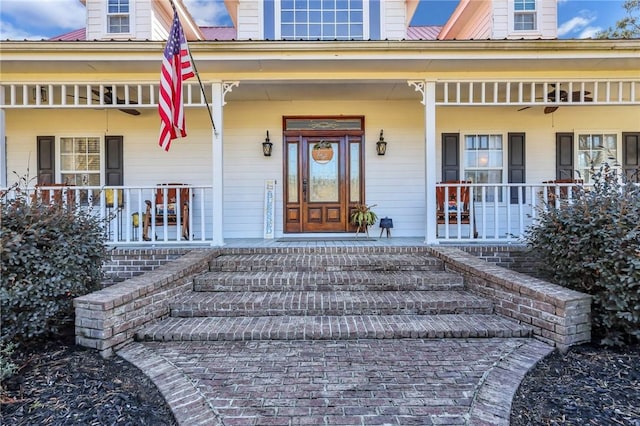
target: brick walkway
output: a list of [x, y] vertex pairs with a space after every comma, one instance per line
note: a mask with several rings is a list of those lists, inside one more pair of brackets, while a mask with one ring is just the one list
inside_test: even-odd
[[526, 372], [554, 348], [532, 339], [455, 339], [429, 340], [415, 339], [381, 340], [253, 341], [135, 343], [127, 346], [117, 353], [138, 367], [155, 382], [170, 406], [178, 422], [185, 425], [508, 425], [512, 398]]

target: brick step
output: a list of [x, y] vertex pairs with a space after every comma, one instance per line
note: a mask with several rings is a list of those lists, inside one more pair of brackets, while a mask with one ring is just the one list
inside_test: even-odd
[[294, 272], [280, 271], [278, 272], [210, 272], [195, 277], [194, 284], [194, 291], [328, 291], [332, 290], [355, 291], [388, 290], [462, 290], [464, 281], [460, 275], [441, 271], [412, 271], [380, 272], [376, 271]]
[[143, 341], [203, 341], [272, 340], [318, 340], [432, 338], [454, 338], [531, 337], [533, 329], [497, 315], [467, 314], [454, 315], [377, 315], [355, 316], [292, 316], [230, 317], [179, 318], [170, 317], [155, 323], [137, 332], [136, 339]]
[[428, 315], [465, 313], [470, 314], [490, 314], [493, 309], [492, 303], [487, 300], [463, 291], [347, 291], [320, 292], [296, 291], [278, 292], [192, 293], [182, 297], [170, 305], [171, 315], [175, 317], [232, 316], [269, 316], [286, 315], [295, 316], [380, 315], [409, 314]]
[[405, 253], [380, 253], [306, 254], [256, 253], [254, 254], [238, 254], [222, 255], [210, 262], [210, 271], [229, 272], [282, 271], [361, 271], [365, 270], [372, 271], [407, 271], [444, 270], [442, 261], [423, 254]]

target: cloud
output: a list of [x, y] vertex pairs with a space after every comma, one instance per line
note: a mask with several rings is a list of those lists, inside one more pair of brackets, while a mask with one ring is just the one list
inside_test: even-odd
[[564, 22], [558, 27], [558, 36], [560, 37], [565, 36], [569, 34], [579, 33], [583, 32], [588, 28], [592, 29], [596, 27], [590, 27], [588, 26], [598, 18], [595, 13], [589, 10], [581, 10], [578, 14], [578, 16], [575, 16]]
[[198, 25], [203, 26], [221, 26], [230, 25], [230, 20], [225, 6], [222, 0], [218, 0], [214, 1], [210, 0], [183, 0], [186, 6]]
[[24, 29], [15, 27], [13, 23], [8, 21], [0, 20], [0, 40], [38, 40], [50, 38], [48, 36], [35, 34], [24, 30]]
[[86, 23], [86, 13], [84, 5], [81, 4], [79, 0], [2, 0], [2, 8], [3, 22], [10, 21], [15, 23], [19, 22], [20, 26], [26, 28], [49, 28], [76, 29], [84, 27]]
[[600, 32], [604, 29], [600, 27], [587, 27], [582, 30], [582, 31], [578, 36], [578, 38], [595, 38], [595, 35]]

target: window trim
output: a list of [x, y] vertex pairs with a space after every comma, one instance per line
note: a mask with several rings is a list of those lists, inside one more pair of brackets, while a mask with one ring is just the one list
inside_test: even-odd
[[[615, 163], [621, 166], [622, 164], [622, 135], [620, 131], [612, 129], [574, 129], [574, 150], [573, 154], [574, 158], [574, 170], [580, 172], [580, 178], [583, 179], [585, 184], [592, 183], [591, 179], [582, 175], [582, 169], [580, 166], [580, 137], [586, 135], [590, 136], [599, 135], [603, 136], [612, 135], [616, 137], [616, 142]], [[617, 169], [619, 167], [613, 167]]]
[[[103, 3], [104, 5], [104, 34], [110, 37], [115, 39], [122, 38], [130, 38], [134, 31], [135, 22], [134, 13], [135, 7], [134, 9], [135, 2], [131, 0], [127, 0], [129, 8], [129, 13], [109, 13], [109, 7], [108, 0]], [[109, 22], [110, 18], [117, 16], [127, 16], [129, 19], [129, 32], [109, 32], [110, 27]]]
[[[281, 0], [274, 0], [274, 4], [273, 8], [274, 12], [274, 19], [275, 25], [274, 32], [276, 40], [285, 40], [289, 41], [292, 39], [283, 39], [282, 32], [282, 5]], [[363, 2], [362, 9], [363, 16], [362, 27], [362, 31], [363, 33], [361, 41], [370, 39], [370, 0], [360, 0]], [[343, 40], [337, 38], [330, 39], [320, 39], [324, 41]], [[306, 39], [310, 41], [315, 39]]]
[[105, 178], [105, 151], [104, 144], [105, 142], [104, 135], [92, 133], [87, 134], [81, 133], [67, 133], [63, 134], [55, 135], [55, 157], [56, 161], [54, 173], [56, 182], [62, 183], [62, 153], [61, 151], [63, 138], [97, 138], [100, 152], [99, 159], [100, 157], [100, 165], [98, 174], [100, 178], [100, 186], [104, 186]]
[[[468, 131], [460, 133], [460, 155], [461, 159], [460, 166], [460, 176], [462, 180], [466, 180], [466, 175], [467, 171], [484, 170], [501, 170], [501, 180], [498, 184], [502, 185], [508, 182], [508, 135], [503, 131], [481, 130], [483, 131]], [[466, 146], [466, 138], [469, 136], [500, 136], [502, 143], [502, 166], [482, 169], [476, 168], [467, 168], [466, 155], [467, 151]], [[496, 202], [501, 205], [509, 203], [508, 197], [503, 190], [499, 190], [499, 200]], [[480, 188], [475, 188], [474, 193], [475, 202], [483, 202], [477, 197], [480, 197]], [[491, 183], [480, 183], [472, 181], [473, 184], [491, 185]], [[486, 200], [487, 203], [495, 203], [495, 200]]]
[[[508, 0], [508, 34], [516, 34], [520, 36], [532, 35], [539, 35], [543, 32], [540, 27], [541, 23], [542, 14], [540, 2], [539, 0], [535, 0], [535, 10], [530, 12], [523, 12], [515, 10], [515, 5], [514, 0]], [[521, 13], [532, 14], [535, 16], [535, 28], [530, 30], [515, 30], [515, 17], [517, 13]]]

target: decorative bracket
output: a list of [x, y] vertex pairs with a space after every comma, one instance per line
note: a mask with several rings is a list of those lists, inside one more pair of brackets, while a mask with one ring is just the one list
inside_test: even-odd
[[231, 82], [223, 82], [222, 85], [223, 91], [222, 102], [222, 106], [226, 105], [225, 96], [233, 90], [233, 87], [238, 87], [239, 85], [239, 81], [233, 81]]
[[408, 85], [414, 87], [415, 91], [419, 92], [422, 94], [422, 98], [421, 103], [426, 106], [425, 84], [425, 82], [423, 81], [408, 81]]

